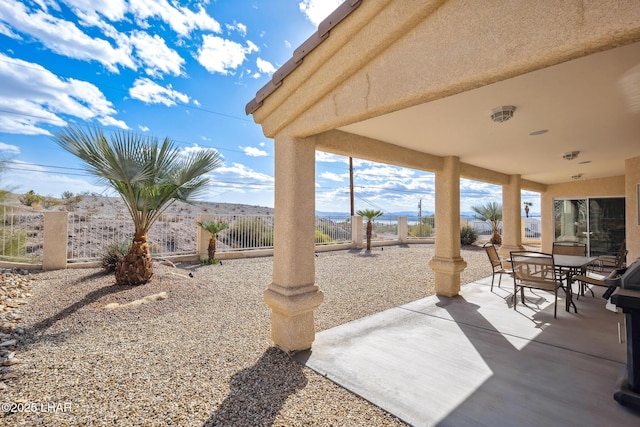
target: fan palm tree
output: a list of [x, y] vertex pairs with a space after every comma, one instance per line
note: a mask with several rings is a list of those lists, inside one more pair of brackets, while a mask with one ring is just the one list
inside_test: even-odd
[[383, 211], [377, 210], [365, 209], [367, 210], [359, 210], [356, 212], [359, 216], [368, 218], [367, 219], [366, 237], [367, 241], [367, 251], [371, 251], [371, 240], [373, 221], [374, 219], [383, 215]]
[[502, 208], [501, 204], [494, 202], [488, 202], [487, 204], [480, 206], [472, 206], [471, 209], [476, 213], [475, 218], [486, 222], [492, 227], [492, 232], [491, 243], [496, 244], [502, 244], [502, 239], [499, 232], [499, 223], [502, 219]]
[[54, 141], [64, 149], [80, 158], [85, 164], [86, 170], [114, 189], [122, 198], [134, 222], [134, 232], [131, 244], [125, 256], [117, 264], [115, 274], [116, 284], [139, 285], [148, 282], [153, 274], [153, 266], [147, 236], [152, 225], [169, 206], [177, 200], [188, 201], [207, 185], [209, 179], [203, 176], [222, 164], [222, 159], [216, 151], [204, 150], [183, 156], [174, 142], [166, 137], [161, 143], [155, 138], [142, 137], [130, 132], [122, 132], [114, 133], [109, 141], [100, 129], [85, 131], [72, 126], [61, 131], [54, 136]]
[[209, 241], [208, 248], [208, 262], [215, 262], [216, 243], [217, 239], [217, 234], [227, 228], [228, 228], [228, 224], [223, 222], [196, 222], [200, 227], [209, 232], [211, 236]]

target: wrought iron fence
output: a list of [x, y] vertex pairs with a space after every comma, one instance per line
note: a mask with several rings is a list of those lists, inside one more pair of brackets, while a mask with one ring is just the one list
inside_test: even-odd
[[2, 215], [2, 224], [0, 224], [0, 236], [2, 244], [0, 248], [0, 259], [5, 261], [22, 262], [37, 262], [42, 259], [44, 238], [44, 217], [42, 213], [29, 211], [11, 206], [0, 206], [0, 211]]
[[[98, 259], [106, 253], [110, 245], [130, 243], [133, 237], [134, 227], [131, 218], [125, 215], [108, 216], [74, 212], [69, 214], [68, 223], [68, 261], [74, 262]], [[187, 215], [163, 215], [151, 228], [148, 235], [148, 241], [153, 255], [159, 256], [176, 255], [196, 253], [195, 217]]]
[[434, 237], [435, 229], [435, 216], [424, 216], [420, 217], [416, 216], [414, 217], [407, 217], [407, 230], [408, 238], [413, 239], [425, 238], [429, 238]]

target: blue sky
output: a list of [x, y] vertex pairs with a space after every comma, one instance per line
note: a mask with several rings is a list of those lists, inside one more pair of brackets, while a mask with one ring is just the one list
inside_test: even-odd
[[[244, 111], [244, 107], [269, 80], [272, 73], [292, 56], [294, 50], [316, 30], [317, 24], [342, 2], [338, 0], [214, 0], [206, 1], [148, 0], [4, 0], [0, 1], [0, 156], [7, 160], [7, 168], [0, 178], [0, 186], [21, 194], [31, 189], [40, 194], [58, 197], [65, 191], [102, 193], [106, 190], [82, 170], [82, 163], [52, 142], [52, 135], [66, 125], [100, 127], [107, 133], [125, 130], [144, 135], [173, 138], [183, 150], [216, 149], [224, 156], [224, 166], [211, 174], [211, 184], [203, 200], [273, 207], [273, 143]], [[354, 159], [357, 209], [377, 208], [386, 212], [416, 210], [421, 198], [424, 211], [433, 211], [433, 174]], [[349, 212], [348, 158], [317, 152], [316, 173], [316, 210]], [[462, 182], [462, 210], [493, 200], [500, 201], [500, 187], [466, 181]], [[532, 211], [538, 211], [536, 197]]]

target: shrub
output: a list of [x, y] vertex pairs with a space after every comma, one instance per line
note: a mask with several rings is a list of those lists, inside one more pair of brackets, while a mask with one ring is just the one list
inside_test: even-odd
[[262, 219], [258, 217], [241, 217], [233, 222], [227, 230], [219, 236], [219, 240], [234, 247], [239, 248], [266, 247], [273, 246], [273, 227], [268, 224]]
[[119, 260], [125, 256], [129, 248], [130, 242], [113, 242], [107, 245], [106, 251], [102, 256], [101, 260], [102, 262], [102, 266], [106, 273], [115, 272], [116, 267]]
[[466, 225], [461, 228], [460, 233], [461, 245], [471, 245], [476, 241], [478, 237], [478, 233], [476, 229], [468, 225]]
[[332, 242], [333, 239], [329, 235], [324, 233], [321, 230], [317, 229], [315, 231], [315, 242], [316, 244], [327, 243]]
[[409, 234], [413, 237], [433, 237], [433, 229], [432, 225], [423, 221], [423, 224], [417, 224], [409, 226]]
[[33, 206], [34, 204], [38, 204], [42, 202], [44, 199], [44, 197], [35, 193], [33, 190], [31, 190], [19, 197], [19, 201], [23, 204], [27, 206]]

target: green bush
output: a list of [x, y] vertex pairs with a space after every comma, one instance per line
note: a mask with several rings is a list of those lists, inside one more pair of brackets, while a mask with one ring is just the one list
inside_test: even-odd
[[102, 266], [106, 273], [115, 272], [116, 267], [119, 260], [125, 256], [129, 248], [130, 244], [129, 242], [112, 242], [107, 246], [106, 251], [101, 258]]
[[466, 225], [461, 228], [460, 233], [461, 245], [470, 245], [474, 243], [478, 238], [478, 233], [476, 229], [468, 225]]
[[35, 204], [40, 204], [44, 199], [44, 197], [35, 193], [33, 190], [31, 190], [19, 197], [19, 201], [23, 204], [27, 206], [32, 206]]
[[256, 217], [240, 217], [232, 223], [226, 231], [221, 233], [218, 239], [236, 248], [243, 248], [264, 247], [273, 246], [273, 227], [265, 222], [262, 218]]
[[332, 242], [333, 239], [329, 235], [324, 233], [320, 230], [316, 229], [315, 232], [315, 243], [318, 244], [327, 243]]
[[408, 227], [409, 229], [408, 231], [410, 236], [415, 237], [433, 237], [433, 229], [432, 225], [424, 222], [421, 224], [415, 224]]

